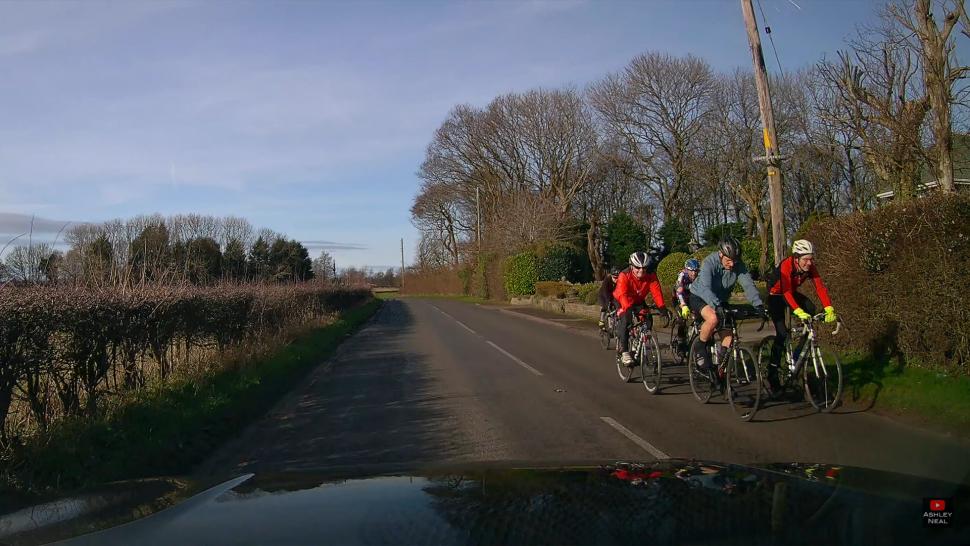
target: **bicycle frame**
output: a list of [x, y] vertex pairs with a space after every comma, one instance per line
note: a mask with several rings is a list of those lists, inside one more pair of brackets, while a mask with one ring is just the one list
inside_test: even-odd
[[[820, 354], [821, 351], [817, 343], [817, 336], [815, 331], [814, 324], [824, 318], [825, 314], [821, 313], [814, 316], [809, 320], [803, 321], [801, 325], [791, 330], [791, 335], [805, 336], [805, 342], [796, 361], [794, 357], [791, 343], [786, 344], [785, 351], [786, 363], [790, 364], [791, 376], [789, 381], [800, 373], [808, 353], [811, 354], [812, 362], [816, 376], [827, 376], [828, 373]], [[835, 335], [839, 332], [842, 322], [838, 322], [832, 334]]]

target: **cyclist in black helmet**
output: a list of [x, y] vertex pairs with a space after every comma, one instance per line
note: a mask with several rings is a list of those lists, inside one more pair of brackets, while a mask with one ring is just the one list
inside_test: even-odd
[[[767, 316], [764, 304], [756, 287], [741, 257], [741, 245], [735, 237], [727, 236], [720, 241], [718, 250], [710, 254], [703, 260], [698, 277], [691, 285], [688, 303], [691, 311], [703, 319], [697, 342], [702, 345], [700, 352], [703, 356], [703, 362], [697, 363], [702, 369], [710, 369], [712, 363], [710, 351], [705, 349], [713, 343], [713, 334], [722, 320], [724, 308], [727, 304], [736, 283], [740, 282], [747, 299], [762, 316]], [[722, 332], [722, 345], [718, 349], [718, 358], [723, 358], [725, 352], [732, 342], [729, 329]]]

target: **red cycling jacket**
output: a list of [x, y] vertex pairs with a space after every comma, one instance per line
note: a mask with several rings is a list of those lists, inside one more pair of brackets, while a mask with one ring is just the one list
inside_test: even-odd
[[793, 295], [804, 281], [809, 278], [813, 280], [816, 291], [824, 308], [832, 305], [826, 288], [814, 264], [807, 272], [797, 272], [794, 255], [783, 260], [779, 268], [779, 279], [769, 292], [772, 295], [783, 295], [792, 309], [797, 309], [799, 306]]
[[661, 309], [665, 305], [660, 284], [655, 273], [646, 273], [642, 280], [636, 279], [631, 270], [627, 269], [619, 274], [613, 296], [620, 304], [619, 314], [625, 312], [634, 305], [644, 303], [648, 292], [652, 294], [655, 305]]

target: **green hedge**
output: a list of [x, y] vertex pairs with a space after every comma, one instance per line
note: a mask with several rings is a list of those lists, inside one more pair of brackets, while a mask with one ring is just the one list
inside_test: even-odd
[[[831, 342], [843, 349], [853, 349], [880, 358], [892, 358], [901, 364], [927, 366], [965, 375], [970, 374], [970, 323], [967, 319], [967, 310], [970, 306], [967, 289], [970, 284], [970, 232], [970, 196], [959, 194], [935, 194], [907, 203], [892, 203], [870, 212], [816, 221], [804, 236], [816, 246], [816, 263], [829, 290], [835, 308], [846, 323], [846, 333], [831, 338]], [[811, 293], [811, 283], [807, 282], [802, 292]]]
[[507, 295], [511, 297], [535, 294], [535, 285], [539, 278], [539, 259], [533, 251], [527, 251], [512, 256], [506, 259], [503, 269], [504, 286]]

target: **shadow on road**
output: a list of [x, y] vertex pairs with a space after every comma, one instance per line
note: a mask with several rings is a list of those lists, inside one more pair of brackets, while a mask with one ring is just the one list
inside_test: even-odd
[[357, 334], [346, 341], [330, 365], [318, 367], [304, 383], [240, 438], [226, 446], [204, 468], [212, 472], [263, 472], [308, 471], [334, 467], [352, 467], [456, 459], [462, 455], [462, 440], [455, 433], [456, 424], [446, 405], [425, 369], [425, 358], [405, 348], [420, 345], [407, 341], [414, 333], [415, 320], [403, 302], [391, 300], [386, 302], [372, 322]]

